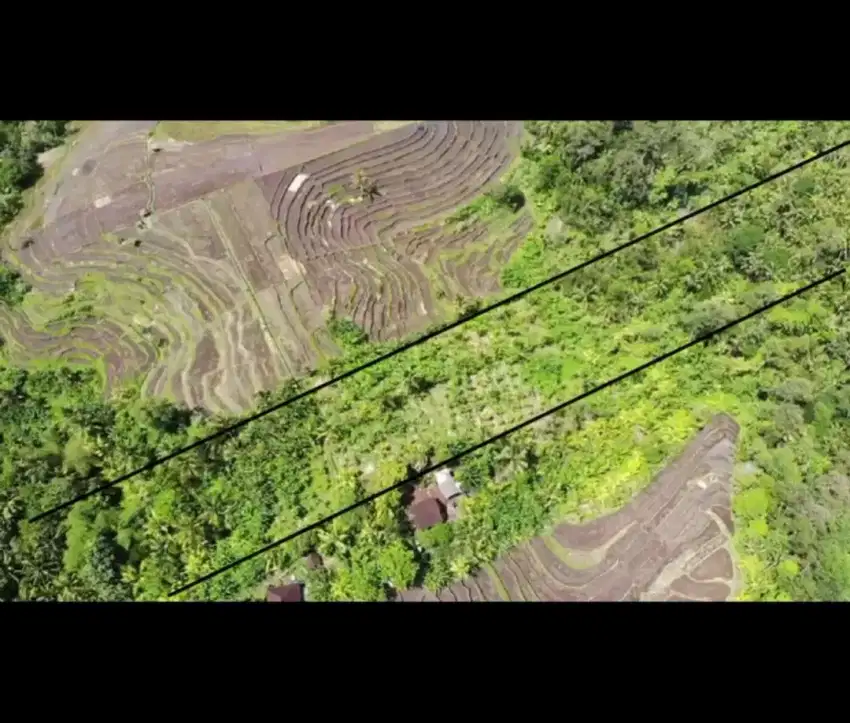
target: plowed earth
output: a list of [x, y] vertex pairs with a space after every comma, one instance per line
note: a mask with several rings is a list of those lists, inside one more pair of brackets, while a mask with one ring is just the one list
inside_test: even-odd
[[[89, 123], [62, 157], [54, 160], [31, 205], [8, 235], [4, 258], [23, 273], [35, 290], [20, 309], [0, 309], [0, 330], [6, 342], [4, 355], [20, 364], [49, 354], [83, 364], [102, 363], [110, 380], [142, 376], [144, 391], [215, 411], [239, 412], [250, 406], [255, 393], [309, 369], [337, 351], [324, 325], [330, 311], [353, 319], [374, 339], [388, 339], [421, 329], [444, 316], [434, 279], [457, 295], [483, 295], [499, 290], [498, 271], [530, 228], [530, 217], [521, 213], [499, 231], [480, 223], [462, 231], [444, 221], [458, 206], [474, 199], [505, 172], [518, 147], [521, 122], [428, 122], [400, 124], [341, 122], [303, 130], [223, 136], [195, 143], [163, 139], [154, 121]], [[371, 200], [355, 196], [351, 178], [360, 170], [376, 183], [378, 192]]]

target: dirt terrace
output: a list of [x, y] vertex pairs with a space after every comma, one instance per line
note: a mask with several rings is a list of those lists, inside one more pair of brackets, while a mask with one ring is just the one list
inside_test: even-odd
[[656, 479], [625, 508], [583, 525], [561, 524], [549, 535], [539, 537], [515, 549], [475, 575], [436, 594], [423, 588], [404, 591], [399, 597], [406, 602], [439, 601], [723, 601], [736, 594], [739, 582], [729, 540], [732, 533], [731, 489], [738, 425], [727, 415], [718, 415]]
[[227, 136], [197, 144], [151, 140], [148, 136], [156, 122], [100, 124], [83, 135], [63, 163], [63, 172], [54, 185], [43, 212], [44, 229], [34, 235], [34, 248], [53, 250], [56, 255], [76, 251], [99, 234], [136, 223], [142, 208], [164, 213], [219, 189], [301, 163], [318, 155], [330, 153], [367, 138], [375, 132], [372, 122], [341, 123], [321, 128], [269, 136]]
[[[421, 329], [439, 316], [423, 264], [409, 255], [406, 232], [446, 214], [475, 197], [506, 170], [522, 128], [518, 122], [428, 122], [407, 126], [283, 172], [258, 180], [281, 230], [279, 257], [302, 272], [319, 305], [352, 317], [373, 338], [382, 339]], [[346, 192], [334, 195], [334, 190], [344, 188], [359, 169], [377, 184], [380, 195], [370, 202], [347, 203]], [[438, 230], [420, 240], [419, 246], [437, 253], [446, 234]], [[520, 240], [527, 226], [511, 235]]]
[[[367, 122], [348, 122], [264, 135], [230, 135], [191, 144], [155, 137], [153, 121], [92, 123], [54, 164], [41, 188], [41, 203], [22, 216], [8, 255], [44, 299], [0, 318], [9, 354], [24, 362], [44, 350], [90, 362], [102, 358], [112, 379], [142, 374], [144, 392], [216, 411], [238, 413], [251, 406], [255, 393], [276, 386], [281, 379], [302, 374], [337, 352], [325, 326], [329, 310], [353, 319], [374, 339], [394, 338], [444, 318], [444, 307], [437, 299], [490, 293], [498, 289], [499, 270], [531, 227], [531, 216], [521, 213], [506, 227], [494, 229], [481, 224], [461, 230], [443, 221], [457, 206], [475, 198], [505, 172], [518, 148], [521, 123], [433, 121], [396, 126]], [[351, 178], [359, 170], [369, 175], [380, 191], [372, 201], [350, 197]], [[80, 281], [96, 278], [86, 298], [76, 291]]]

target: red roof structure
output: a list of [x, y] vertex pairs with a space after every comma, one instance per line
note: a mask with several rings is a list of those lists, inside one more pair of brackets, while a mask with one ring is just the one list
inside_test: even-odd
[[445, 506], [440, 500], [432, 498], [427, 498], [415, 504], [410, 508], [410, 512], [414, 526], [418, 529], [426, 529], [446, 521], [447, 516]]
[[274, 587], [270, 587], [267, 592], [267, 601], [272, 602], [303, 602], [303, 585], [300, 583], [292, 583], [286, 585]]

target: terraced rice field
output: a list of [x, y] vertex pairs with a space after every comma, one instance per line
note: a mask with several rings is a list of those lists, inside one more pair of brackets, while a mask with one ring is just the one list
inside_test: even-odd
[[[445, 316], [445, 304], [457, 297], [487, 294], [498, 290], [498, 271], [530, 228], [532, 219], [522, 212], [493, 225], [460, 226], [446, 221], [454, 210], [477, 197], [504, 174], [517, 151], [523, 126], [518, 122], [303, 123], [281, 130], [270, 124], [252, 124], [241, 134], [230, 124], [209, 124], [199, 131], [172, 134], [201, 141], [173, 140], [156, 121], [91, 123], [49, 171], [30, 208], [10, 232], [3, 258], [22, 272], [34, 288], [21, 309], [0, 308], [0, 332], [6, 342], [3, 353], [20, 364], [50, 355], [82, 364], [101, 364], [109, 380], [142, 377], [144, 392], [219, 411], [238, 413], [248, 407], [257, 391], [275, 386], [283, 378], [303, 373], [337, 351], [325, 327], [330, 312], [353, 319], [374, 339], [388, 339], [422, 329]], [[363, 172], [378, 188], [371, 200], [352, 192], [352, 176]]]
[[436, 593], [419, 588], [406, 591], [398, 596], [405, 602], [440, 601], [613, 601], [636, 600], [663, 601], [725, 601], [737, 592], [739, 580], [731, 549], [730, 537], [733, 530], [731, 507], [731, 480], [738, 426], [729, 416], [718, 415], [659, 476], [624, 509], [583, 525], [561, 524], [548, 534], [516, 548], [492, 565], [459, 583]]

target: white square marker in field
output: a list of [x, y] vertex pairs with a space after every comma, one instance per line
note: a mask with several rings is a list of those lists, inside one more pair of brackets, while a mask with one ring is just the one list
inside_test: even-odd
[[95, 208], [101, 208], [111, 203], [112, 200], [110, 196], [102, 196], [96, 199], [94, 203]]
[[298, 191], [305, 181], [308, 179], [309, 175], [304, 173], [299, 173], [294, 179], [291, 183], [288, 188], [288, 192], [294, 193]]

